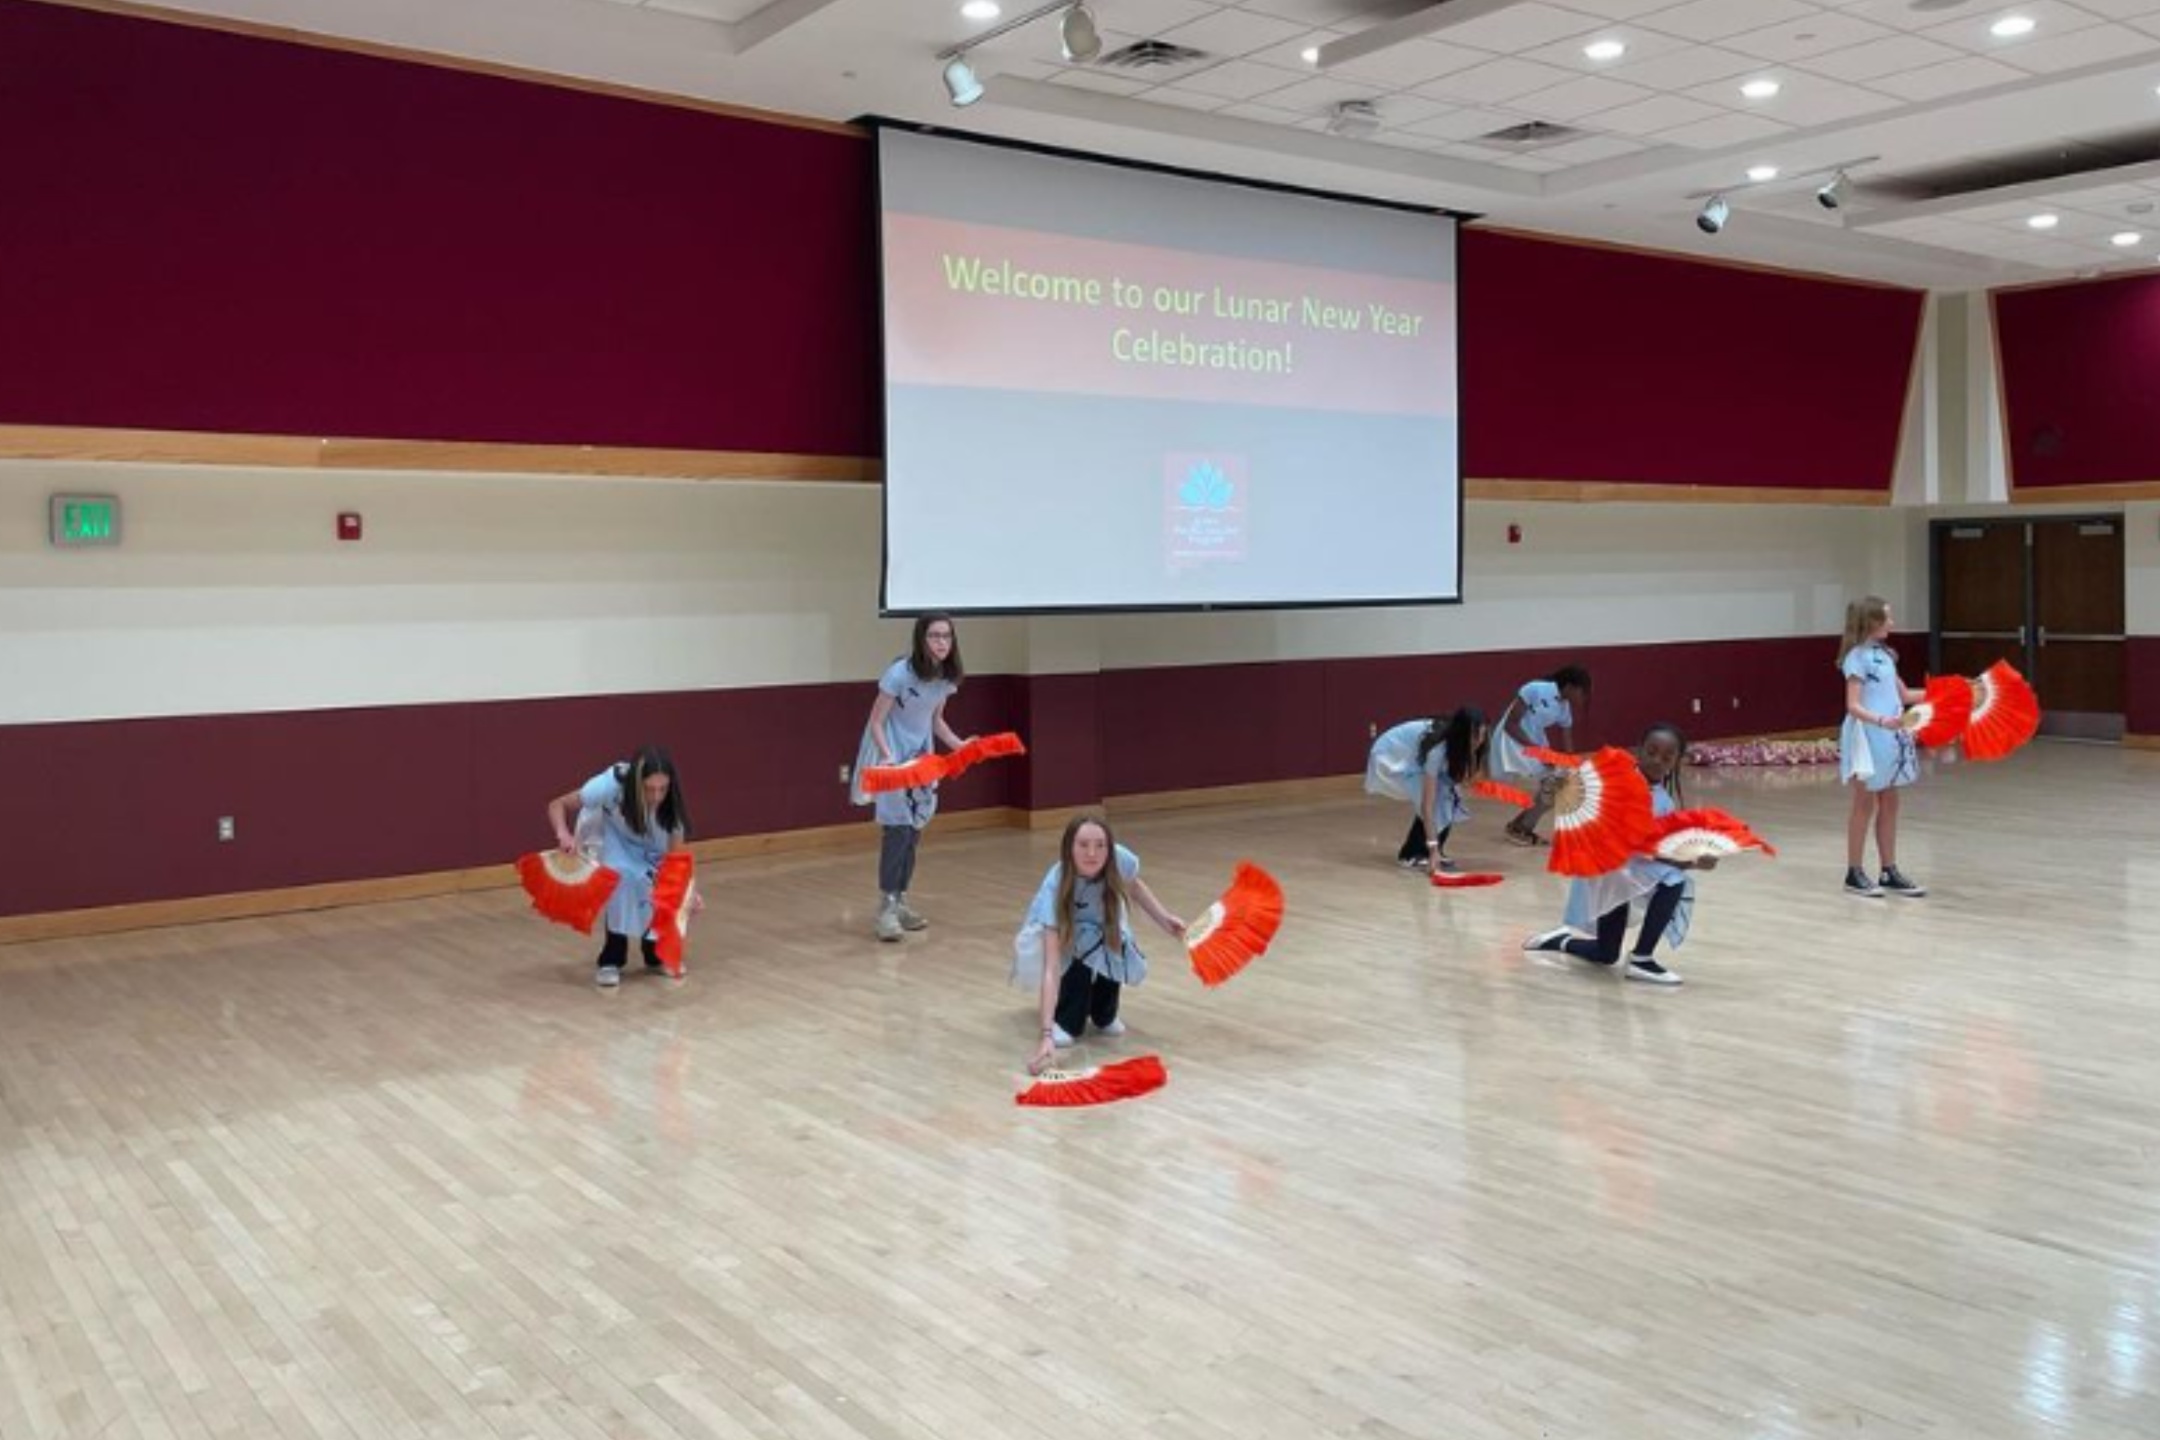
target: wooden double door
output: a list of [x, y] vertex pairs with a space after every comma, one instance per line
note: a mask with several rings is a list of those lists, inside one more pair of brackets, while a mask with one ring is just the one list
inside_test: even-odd
[[2115, 740], [2122, 736], [2126, 677], [2124, 537], [2122, 516], [1936, 521], [1931, 526], [1935, 626], [1930, 666], [1939, 673], [1977, 674], [1998, 659], [2008, 660], [2033, 682], [2044, 710], [2043, 734]]

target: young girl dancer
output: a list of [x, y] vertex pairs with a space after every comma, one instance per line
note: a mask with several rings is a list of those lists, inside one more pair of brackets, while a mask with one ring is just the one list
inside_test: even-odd
[[1572, 751], [1576, 710], [1587, 705], [1591, 690], [1591, 674], [1580, 664], [1570, 664], [1543, 679], [1526, 682], [1503, 712], [1494, 739], [1494, 770], [1535, 790], [1535, 802], [1508, 822], [1504, 833], [1515, 844], [1530, 846], [1541, 844], [1536, 828], [1550, 809], [1557, 779], [1550, 768], [1524, 753], [1529, 746]]
[[546, 810], [560, 850], [573, 854], [595, 848], [598, 861], [621, 877], [604, 913], [606, 937], [596, 963], [595, 983], [602, 989], [615, 989], [621, 981], [631, 935], [638, 935], [647, 974], [660, 974], [664, 970], [651, 934], [653, 877], [663, 855], [684, 846], [690, 823], [683, 787], [670, 755], [654, 745], [641, 746], [630, 761], [606, 768], [582, 786], [550, 801]]
[[[1919, 778], [1917, 739], [1901, 724], [1905, 707], [1924, 698], [1923, 693], [1905, 686], [1898, 674], [1896, 659], [1887, 642], [1893, 623], [1889, 604], [1880, 597], [1870, 596], [1849, 605], [1838, 664], [1845, 681], [1845, 717], [1840, 734], [1840, 780], [1851, 790], [1845, 892], [1868, 899], [1890, 894], [1913, 899], [1926, 895], [1926, 889], [1903, 875], [1896, 862], [1899, 791]], [[1879, 882], [1870, 878], [1865, 868], [1865, 845], [1872, 816], [1882, 868]]]
[[860, 788], [863, 767], [904, 764], [931, 752], [937, 739], [954, 749], [965, 743], [944, 720], [944, 706], [964, 680], [964, 669], [952, 618], [943, 614], [925, 614], [915, 620], [910, 653], [894, 661], [882, 675], [857, 758], [850, 798], [858, 805], [871, 804], [882, 833], [879, 868], [881, 899], [874, 930], [881, 941], [898, 942], [904, 931], [920, 931], [929, 923], [906, 902], [921, 834], [937, 810], [937, 784], [870, 796]]
[[1133, 940], [1129, 911], [1135, 903], [1172, 936], [1183, 936], [1186, 922], [1166, 910], [1139, 877], [1139, 858], [1116, 841], [1105, 818], [1081, 814], [1067, 824], [1060, 843], [1060, 860], [1049, 868], [1029, 908], [1016, 941], [1014, 980], [1022, 985], [1039, 972], [1041, 1039], [1029, 1062], [1030, 1073], [1040, 1073], [1058, 1049], [1073, 1045], [1091, 1021], [1106, 1038], [1122, 1035], [1126, 1027], [1118, 1015], [1122, 987], [1145, 979], [1147, 962]]
[[1366, 792], [1408, 802], [1413, 807], [1409, 829], [1397, 858], [1405, 868], [1437, 868], [1445, 872], [1457, 868], [1444, 852], [1452, 827], [1468, 818], [1463, 789], [1484, 763], [1489, 733], [1482, 712], [1467, 706], [1446, 716], [1404, 722], [1380, 734], [1370, 749], [1365, 784]]
[[[1685, 939], [1693, 904], [1693, 885], [1685, 871], [1715, 869], [1714, 856], [1687, 863], [1672, 863], [1638, 855], [1617, 870], [1571, 883], [1563, 925], [1528, 938], [1523, 950], [1563, 953], [1607, 967], [1619, 963], [1631, 913], [1640, 905], [1643, 919], [1624, 972], [1627, 978], [1662, 985], [1679, 985], [1682, 977], [1655, 960], [1656, 946], [1665, 939], [1676, 949]], [[1638, 766], [1651, 787], [1653, 814], [1662, 817], [1684, 806], [1679, 767], [1688, 745], [1678, 727], [1660, 723], [1646, 732], [1638, 752]], [[1580, 938], [1575, 931], [1594, 932], [1595, 940]]]

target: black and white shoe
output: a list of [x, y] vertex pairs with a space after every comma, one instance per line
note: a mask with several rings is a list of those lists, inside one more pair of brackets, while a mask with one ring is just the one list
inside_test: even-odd
[[1895, 866], [1885, 868], [1878, 884], [1882, 893], [1906, 898], [1921, 898], [1927, 894], [1926, 888], [1907, 877]]
[[1564, 952], [1566, 942], [1573, 934], [1568, 927], [1562, 926], [1532, 935], [1524, 940], [1521, 948], [1526, 952]]
[[1849, 867], [1846, 873], [1843, 888], [1847, 894], [1863, 898], [1882, 898], [1883, 890], [1859, 867]]
[[1682, 984], [1682, 977], [1662, 965], [1654, 959], [1639, 957], [1630, 957], [1624, 972], [1627, 979], [1666, 986], [1676, 986]]

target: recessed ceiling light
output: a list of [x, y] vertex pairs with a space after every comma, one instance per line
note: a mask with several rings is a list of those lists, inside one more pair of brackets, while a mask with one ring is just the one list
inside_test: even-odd
[[2055, 228], [2059, 223], [2059, 216], [2052, 213], [2039, 213], [2028, 218], [2027, 223], [2030, 228], [2037, 230], [2047, 230]]
[[1763, 164], [1750, 167], [1746, 173], [1749, 181], [1756, 183], [1764, 183], [1775, 179], [1780, 172], [1776, 165]]
[[2130, 231], [2115, 233], [2111, 238], [2111, 243], [2118, 247], [2129, 247], [2137, 245], [2142, 238], [2140, 232]]
[[2021, 15], [2008, 15], [1994, 22], [1990, 27], [1990, 33], [1997, 38], [2006, 39], [2021, 37], [2030, 33], [2036, 28], [2036, 22], [2029, 17]]
[[999, 4], [994, 0], [968, 0], [961, 7], [961, 13], [967, 19], [975, 21], [987, 21], [997, 19], [1002, 12]]
[[1320, 51], [1318, 47], [1308, 47], [1301, 51], [1301, 59], [1307, 64], [1317, 64], [1320, 57]]
[[1778, 81], [1765, 78], [1746, 81], [1740, 88], [1744, 97], [1753, 100], [1772, 98], [1780, 92], [1781, 87]]
[[1618, 59], [1626, 53], [1626, 47], [1624, 43], [1616, 39], [1602, 39], [1585, 46], [1583, 54], [1593, 61], [1608, 61]]

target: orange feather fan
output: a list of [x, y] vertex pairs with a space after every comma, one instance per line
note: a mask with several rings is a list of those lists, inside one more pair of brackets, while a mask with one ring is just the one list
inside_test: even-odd
[[1046, 1071], [1015, 1096], [1017, 1106], [1055, 1108], [1103, 1105], [1142, 1096], [1161, 1088], [1167, 1081], [1167, 1072], [1158, 1056], [1147, 1055], [1079, 1071]]
[[694, 856], [687, 850], [675, 850], [664, 856], [656, 869], [652, 894], [653, 915], [651, 927], [655, 938], [655, 949], [669, 977], [681, 978], [684, 972], [684, 947], [696, 894], [694, 880]]
[[1955, 742], [1964, 736], [1972, 716], [1975, 694], [1973, 683], [1961, 676], [1927, 678], [1923, 700], [1904, 713], [1902, 724], [1924, 748], [1939, 748]]
[[1526, 809], [1534, 804], [1534, 798], [1530, 793], [1519, 788], [1488, 778], [1480, 778], [1473, 782], [1471, 787], [1474, 794]]
[[2042, 714], [2035, 693], [2023, 676], [2006, 662], [1998, 661], [1972, 682], [1974, 694], [1972, 714], [1964, 736], [1964, 751], [1974, 761], [1998, 761], [2025, 745], [2037, 731]]
[[570, 854], [557, 850], [524, 855], [516, 863], [516, 870], [535, 911], [549, 920], [589, 935], [620, 882], [618, 873], [581, 854]]
[[1280, 928], [1285, 911], [1282, 887], [1269, 873], [1248, 861], [1239, 861], [1228, 890], [1197, 919], [1189, 924], [1184, 938], [1193, 972], [1210, 989], [1228, 980], [1265, 952]]
[[1560, 781], [1554, 802], [1554, 835], [1548, 869], [1553, 873], [1577, 877], [1596, 876], [1619, 868], [1638, 850], [1653, 821], [1649, 788], [1633, 755], [1614, 747], [1605, 747], [1588, 756], [1576, 756], [1532, 746], [1525, 753], [1560, 770]]
[[1505, 877], [1499, 873], [1485, 872], [1460, 872], [1452, 873], [1436, 870], [1431, 873], [1430, 883], [1433, 888], [1448, 889], [1463, 889], [1496, 886], [1502, 883]]
[[1777, 850], [1736, 817], [1716, 808], [1681, 810], [1655, 820], [1643, 848], [1660, 860], [1685, 863], [1708, 857], [1721, 858], [1752, 850], [1774, 857]]
[[902, 765], [863, 767], [860, 778], [864, 794], [876, 794], [918, 788], [956, 777], [984, 761], [1027, 753], [1023, 741], [1011, 731], [971, 739], [951, 752], [941, 755], [932, 751]]

